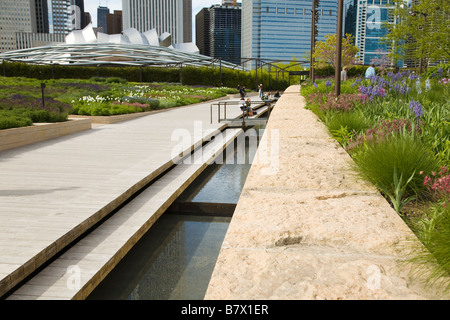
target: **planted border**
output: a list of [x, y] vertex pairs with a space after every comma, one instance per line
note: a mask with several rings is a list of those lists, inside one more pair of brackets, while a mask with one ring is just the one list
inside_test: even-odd
[[302, 93], [307, 101], [307, 107], [315, 113], [327, 126], [333, 136], [349, 153], [355, 161], [355, 169], [375, 185], [425, 245], [428, 250], [424, 252], [416, 252], [412, 260], [422, 262], [424, 266], [432, 266], [434, 270], [429, 278], [430, 282], [437, 283], [450, 292], [450, 281], [448, 277], [450, 270], [450, 178], [448, 170], [450, 163], [450, 81], [447, 77], [448, 65], [429, 70], [427, 77], [421, 77], [410, 71], [405, 71], [395, 74], [391, 72], [385, 76], [368, 79], [356, 78], [343, 83], [341, 91], [343, 95], [337, 99], [333, 95], [333, 83], [330, 79], [308, 84], [302, 87]]

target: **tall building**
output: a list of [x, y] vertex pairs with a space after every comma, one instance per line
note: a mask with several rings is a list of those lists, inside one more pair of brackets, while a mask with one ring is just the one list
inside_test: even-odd
[[344, 15], [344, 34], [349, 34], [353, 36], [353, 44], [356, 37], [356, 29], [357, 31], [356, 25], [358, 4], [358, 0], [345, 0]]
[[39, 33], [49, 33], [48, 9], [48, 1], [46, 0], [37, 0], [36, 2], [35, 0], [36, 18], [36, 28], [37, 28], [36, 32]]
[[192, 42], [192, 0], [122, 0], [123, 22], [123, 29], [134, 28], [141, 32], [144, 32], [155, 29], [160, 36], [166, 32], [172, 34], [172, 43], [183, 43]]
[[211, 56], [210, 43], [210, 34], [209, 30], [210, 24], [210, 17], [209, 8], [202, 8], [198, 13], [195, 18], [196, 20], [196, 24], [195, 28], [196, 34], [196, 44], [199, 49], [200, 54], [208, 56]]
[[113, 34], [120, 34], [122, 31], [122, 11], [118, 10], [114, 10], [114, 12], [107, 15], [107, 29], [105, 33], [112, 35]]
[[0, 52], [4, 52], [19, 49], [27, 48], [54, 42], [63, 42], [66, 34], [75, 29], [81, 29], [85, 27], [84, 18], [84, 0], [0, 0]]
[[[73, 30], [81, 29], [84, 28], [84, 0], [48, 0], [48, 13], [49, 33], [58, 33], [67, 34]], [[36, 0], [41, 1], [43, 0]]]
[[[309, 55], [311, 43], [311, 21], [312, 16], [311, 12], [313, 0], [244, 0], [242, 3], [242, 59], [285, 60], [292, 60], [295, 56], [296, 60], [300, 60]], [[323, 41], [326, 34], [336, 34], [338, 1], [334, 0], [320, 0], [319, 9], [318, 34], [317, 41]]]
[[108, 27], [107, 21], [108, 19], [107, 18], [110, 13], [110, 9], [107, 7], [103, 6], [99, 6], [97, 9], [97, 28], [102, 29], [104, 33], [107, 33]]
[[241, 7], [234, 1], [223, 1], [223, 5], [214, 5], [209, 8], [202, 9], [196, 17], [197, 31], [196, 36], [197, 46], [202, 54], [237, 64], [241, 64]]
[[4, 52], [14, 50], [17, 48], [16, 41], [16, 32], [36, 32], [37, 28], [36, 19], [36, 11], [35, 0], [2, 0], [0, 3], [0, 52]]
[[[349, 5], [346, 11], [345, 32], [354, 35], [355, 39], [355, 45], [360, 49], [358, 63], [367, 65], [372, 63], [373, 59], [379, 59], [383, 56], [387, 56], [389, 52], [389, 46], [381, 41], [388, 31], [386, 24], [391, 23], [395, 23], [395, 19], [390, 12], [394, 7], [393, 0], [352, 0]], [[399, 67], [404, 63], [400, 60]]]

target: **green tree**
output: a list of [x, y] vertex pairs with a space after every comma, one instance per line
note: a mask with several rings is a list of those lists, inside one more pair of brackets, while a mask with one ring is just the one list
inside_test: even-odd
[[391, 51], [390, 56], [395, 60], [410, 58], [416, 59], [419, 63], [421, 68], [426, 68], [429, 60], [450, 60], [450, 43], [448, 39], [450, 32], [450, 2], [447, 0], [422, 0], [416, 3], [414, 1], [409, 7], [404, 0], [394, 0], [395, 5], [392, 14], [393, 23], [386, 25], [389, 31], [383, 40], [391, 46]]
[[[336, 51], [336, 34], [329, 34], [325, 36], [325, 42], [319, 40], [316, 44], [314, 56], [315, 60], [315, 67], [319, 67], [333, 66], [335, 69]], [[342, 66], [349, 68], [355, 64], [356, 57], [360, 49], [353, 45], [353, 36], [347, 33], [342, 40]]]

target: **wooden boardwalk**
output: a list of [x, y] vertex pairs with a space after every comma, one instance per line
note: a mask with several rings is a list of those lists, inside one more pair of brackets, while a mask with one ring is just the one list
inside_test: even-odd
[[[89, 131], [0, 153], [0, 296], [4, 295], [41, 266], [76, 240], [89, 229], [174, 164], [178, 158], [174, 150], [189, 152], [211, 138], [214, 133], [225, 128], [225, 123], [210, 123], [210, 103], [204, 103], [152, 115], [118, 124], [99, 126]], [[37, 287], [38, 294], [21, 298], [34, 299], [41, 295], [45, 298], [70, 298], [54, 292], [44, 295], [45, 290]], [[81, 282], [88, 285], [79, 293], [75, 292], [71, 298], [83, 298], [91, 283], [85, 279]], [[231, 107], [227, 111], [230, 116], [239, 116], [241, 109]], [[167, 197], [176, 192], [185, 182], [180, 182], [178, 186], [169, 187]], [[118, 262], [113, 253], [107, 252], [111, 255], [107, 262], [111, 266]], [[200, 169], [191, 167], [192, 176]], [[106, 238], [102, 240], [113, 243], [115, 239]], [[80, 264], [81, 272], [90, 272]], [[86, 253], [77, 253], [79, 260]], [[182, 137], [189, 138], [182, 143]]]

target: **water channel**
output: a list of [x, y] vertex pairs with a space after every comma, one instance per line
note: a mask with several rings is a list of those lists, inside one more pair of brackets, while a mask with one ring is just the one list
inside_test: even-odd
[[[224, 238], [232, 215], [195, 213], [191, 211], [173, 214], [166, 212], [160, 218], [95, 290], [89, 295], [88, 300], [203, 300]], [[215, 163], [208, 166], [204, 171], [185, 191], [176, 201], [183, 203], [208, 203], [233, 205], [237, 203], [250, 168], [256, 149], [258, 138], [263, 135], [264, 127], [255, 127], [248, 130], [243, 136], [251, 136], [246, 139], [237, 139], [219, 158], [219, 164]]]

